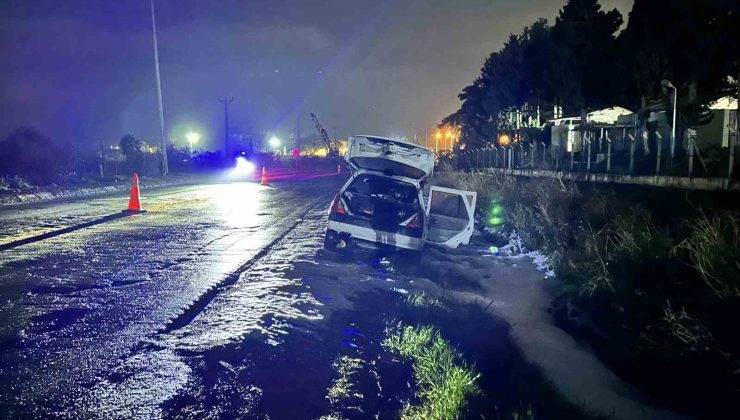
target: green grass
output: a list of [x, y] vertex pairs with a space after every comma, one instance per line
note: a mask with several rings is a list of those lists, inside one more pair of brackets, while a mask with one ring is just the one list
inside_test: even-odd
[[412, 306], [420, 308], [432, 308], [447, 309], [447, 307], [438, 299], [430, 296], [423, 292], [420, 294], [410, 294], [405, 298], [406, 302]]
[[461, 354], [444, 339], [436, 328], [429, 326], [407, 326], [399, 323], [396, 327], [387, 330], [383, 346], [393, 353], [412, 361], [415, 379], [418, 387], [417, 395], [421, 401], [421, 404], [407, 406], [400, 415], [402, 419], [449, 420], [461, 418], [467, 405], [467, 398], [480, 392], [476, 382], [479, 376], [462, 358]]
[[336, 404], [343, 400], [356, 399], [361, 400], [364, 398], [362, 394], [356, 391], [353, 379], [357, 372], [361, 369], [364, 362], [362, 359], [354, 358], [345, 355], [336, 360], [333, 364], [334, 369], [336, 370], [338, 375], [333, 385], [328, 391], [326, 398], [333, 404]]

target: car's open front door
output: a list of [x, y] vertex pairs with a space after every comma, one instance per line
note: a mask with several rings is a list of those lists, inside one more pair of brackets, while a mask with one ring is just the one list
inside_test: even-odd
[[426, 211], [428, 226], [426, 242], [454, 248], [461, 244], [468, 244], [472, 235], [474, 226], [474, 214], [477, 196], [476, 192], [465, 191], [447, 188], [431, 186]]

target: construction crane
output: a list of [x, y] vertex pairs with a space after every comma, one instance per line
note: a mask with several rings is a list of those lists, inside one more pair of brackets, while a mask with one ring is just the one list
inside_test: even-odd
[[323, 127], [315, 113], [311, 112], [310, 116], [314, 123], [316, 129], [321, 140], [325, 145], [327, 152], [327, 156], [331, 158], [339, 158], [339, 152], [338, 148], [333, 145], [331, 141], [325, 128]]

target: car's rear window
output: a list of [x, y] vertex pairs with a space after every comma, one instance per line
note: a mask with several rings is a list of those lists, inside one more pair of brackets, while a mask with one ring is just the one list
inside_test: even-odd
[[349, 207], [354, 214], [372, 218], [385, 220], [390, 224], [398, 224], [409, 218], [421, 210], [418, 191], [414, 185], [389, 178], [370, 175], [359, 175], [345, 191], [344, 196]]

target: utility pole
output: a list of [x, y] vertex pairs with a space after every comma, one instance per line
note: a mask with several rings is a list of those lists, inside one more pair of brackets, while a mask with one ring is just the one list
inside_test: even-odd
[[301, 142], [300, 121], [300, 111], [298, 111], [296, 115], [296, 119], [295, 138], [295, 149], [300, 151], [301, 147]]
[[100, 142], [100, 151], [101, 155], [100, 168], [100, 177], [101, 179], [105, 177], [105, 151], [104, 142], [102, 139]]
[[294, 159], [295, 169], [297, 172], [299, 168], [300, 152], [301, 148], [300, 119], [301, 114], [299, 109], [296, 113], [295, 139], [294, 149], [293, 153]]
[[234, 97], [223, 97], [218, 99], [224, 106], [224, 159], [228, 161], [229, 155], [229, 143], [228, 120], [228, 106], [234, 99]]
[[154, 55], [155, 61], [155, 68], [157, 88], [160, 128], [160, 144], [162, 155], [162, 175], [167, 177], [168, 173], [167, 147], [165, 136], [165, 128], [163, 112], [163, 107], [161, 85], [158, 50], [156, 26], [154, 7], [154, 0], [151, 0], [151, 10], [153, 34]]

